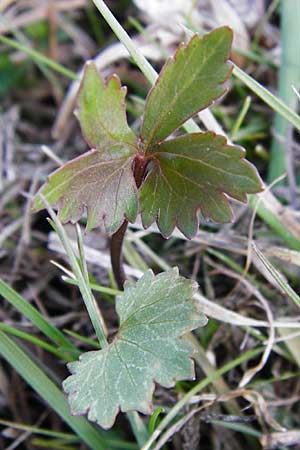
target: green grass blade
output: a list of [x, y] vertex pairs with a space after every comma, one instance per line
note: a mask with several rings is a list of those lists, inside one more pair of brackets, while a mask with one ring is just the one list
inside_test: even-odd
[[128, 419], [133, 433], [140, 448], [141, 447], [142, 447], [149, 437], [149, 434], [143, 420], [137, 411], [132, 411], [126, 413]]
[[229, 429], [233, 431], [238, 432], [259, 438], [260, 438], [262, 434], [258, 431], [246, 425], [238, 423], [234, 423], [226, 422], [219, 420], [211, 420], [211, 423], [215, 425]]
[[259, 200], [262, 198], [255, 195], [249, 195], [249, 204], [253, 210], [257, 207], [257, 214], [265, 223], [269, 225], [272, 230], [279, 236], [280, 236], [289, 248], [293, 250], [300, 250], [300, 240], [294, 236], [280, 219], [268, 209], [268, 207], [264, 200]]
[[[279, 73], [279, 83], [278, 96], [295, 111], [297, 103], [297, 99], [292, 87], [293, 86], [300, 88], [300, 35], [299, 31], [300, 15], [300, 0], [285, 0], [281, 2], [281, 35], [282, 39], [281, 58], [281, 63]], [[269, 167], [268, 181], [271, 182], [286, 171], [286, 148], [289, 138], [289, 129], [287, 120], [279, 114], [276, 114], [274, 125], [274, 136], [271, 149], [271, 155]]]
[[77, 80], [78, 78], [76, 74], [62, 65], [51, 59], [47, 57], [41, 53], [33, 49], [14, 40], [6, 37], [0, 34], [0, 42], [11, 47], [15, 49], [23, 52], [34, 60], [71, 79], [72, 80]]
[[78, 440], [78, 437], [76, 435], [69, 433], [64, 433], [38, 427], [20, 423], [16, 422], [13, 422], [0, 419], [0, 425], [22, 431], [28, 431], [32, 434], [45, 435], [45, 436], [54, 437], [59, 439], [72, 440]]
[[67, 402], [64, 395], [45, 373], [33, 362], [19, 346], [4, 333], [0, 330], [0, 353], [8, 362], [20, 375], [63, 419], [71, 428], [92, 450], [108, 450], [108, 446], [102, 432], [93, 427], [87, 420], [81, 417], [73, 417], [70, 412]]
[[87, 269], [82, 269], [85, 265], [82, 237], [79, 232], [80, 228], [76, 228], [78, 234], [79, 256], [79, 261], [74, 252], [67, 234], [63, 226], [58, 217], [45, 198], [41, 193], [40, 198], [51, 218], [50, 223], [58, 235], [68, 257], [73, 273], [77, 280], [79, 288], [90, 318], [100, 343], [101, 349], [108, 345], [105, 334], [101, 314], [95, 299], [92, 294], [87, 273]]
[[148, 425], [149, 434], [151, 435], [154, 431], [155, 430], [158, 418], [161, 413], [164, 413], [164, 409], [163, 407], [159, 407], [155, 409], [155, 410], [150, 418]]
[[[49, 221], [58, 235], [65, 250], [74, 275], [78, 284], [81, 294], [86, 306], [91, 320], [95, 329], [101, 348], [109, 344], [107, 344], [104, 332], [102, 328], [101, 316], [98, 312], [98, 307], [92, 294], [84, 256], [83, 245], [81, 233], [79, 227], [77, 227], [77, 236], [79, 251], [80, 263], [79, 263], [73, 250], [66, 232], [62, 224], [45, 198], [41, 196], [41, 198], [51, 218]], [[134, 435], [139, 443], [144, 443], [148, 432], [136, 412], [130, 415], [129, 419], [132, 426]]]
[[[85, 256], [84, 251], [83, 239], [80, 227], [77, 222], [76, 227], [77, 241], [79, 256], [79, 262], [80, 270], [82, 277], [82, 281], [78, 274], [76, 274], [75, 266], [71, 266], [76, 275], [76, 279], [78, 280], [79, 284], [80, 291], [83, 298], [89, 315], [97, 335], [101, 348], [103, 348], [108, 345], [104, 329], [104, 322], [100, 311], [91, 290], [89, 282], [89, 278]], [[54, 220], [57, 220], [56, 226], [59, 233], [62, 233], [63, 228], [59, 222], [57, 217], [55, 215], [51, 218]], [[64, 243], [63, 236], [62, 234], [59, 234], [62, 243]], [[67, 246], [65, 244], [65, 249], [67, 253]], [[49, 214], [52, 212], [48, 210]], [[69, 253], [68, 255], [69, 259], [70, 257]]]
[[124, 45], [127, 49], [134, 61], [141, 71], [146, 77], [151, 84], [153, 84], [158, 76], [156, 71], [148, 61], [141, 53], [137, 48], [132, 41], [130, 37], [111, 12], [103, 0], [93, 0], [95, 5], [118, 38]]
[[81, 342], [82, 342], [89, 345], [90, 347], [98, 349], [100, 348], [99, 342], [90, 338], [85, 337], [77, 333], [67, 329], [64, 329], [64, 332], [69, 335]]
[[73, 352], [76, 349], [70, 341], [64, 336], [62, 332], [53, 325], [35, 308], [25, 299], [20, 295], [12, 288], [2, 280], [0, 280], [0, 295], [4, 298], [24, 316], [41, 331], [53, 342], [59, 346], [68, 349]]
[[300, 131], [300, 116], [298, 115], [281, 100], [272, 94], [269, 90], [264, 87], [244, 71], [234, 64], [233, 74], [241, 81], [251, 90], [276, 112], [286, 119], [289, 122], [298, 130]]
[[[95, 291], [98, 292], [111, 295], [112, 296], [114, 296], [122, 294], [122, 291], [116, 289], [110, 288], [97, 284], [90, 282], [90, 288]], [[62, 278], [63, 281], [69, 284], [78, 286], [79, 285], [77, 280], [73, 279], [74, 278], [67, 277], [63, 275]]]
[[64, 353], [52, 345], [42, 340], [31, 334], [25, 332], [16, 328], [0, 322], [0, 330], [6, 333], [11, 334], [25, 340], [30, 342], [51, 353], [58, 357], [58, 358], [69, 362], [73, 360], [75, 358], [73, 358], [68, 355], [64, 355]]
[[[35, 447], [41, 448], [45, 448], [48, 450], [52, 449], [61, 450], [78, 450], [78, 448], [81, 448], [78, 443], [75, 447], [66, 444], [66, 441], [62, 440], [54, 439], [47, 439], [35, 438], [31, 440], [31, 444]], [[136, 444], [129, 442], [122, 442], [115, 440], [110, 440], [110, 449], [133, 450], [139, 450]]]
[[251, 97], [249, 96], [247, 96], [239, 113], [236, 121], [233, 127], [232, 126], [231, 136], [231, 140], [234, 141], [235, 141], [238, 135], [238, 133], [243, 122], [246, 116], [251, 104]]
[[76, 447], [72, 446], [66, 444], [64, 440], [57, 439], [53, 439], [33, 438], [30, 443], [35, 447], [40, 448], [45, 448], [48, 450], [52, 450], [50, 449], [57, 450], [76, 450]]

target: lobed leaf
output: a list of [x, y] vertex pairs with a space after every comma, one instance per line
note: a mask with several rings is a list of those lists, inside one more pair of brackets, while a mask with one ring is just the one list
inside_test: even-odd
[[142, 126], [141, 135], [145, 143], [146, 151], [151, 152], [153, 146], [168, 136], [191, 116], [208, 106], [225, 92], [223, 84], [231, 72], [231, 65], [228, 61], [232, 40], [232, 31], [227, 27], [221, 27], [207, 34], [202, 38], [198, 35], [194, 35], [187, 45], [180, 46], [175, 55], [167, 60], [155, 84], [149, 93], [146, 101], [144, 118]]
[[[261, 190], [261, 182], [254, 167], [246, 162], [242, 148], [226, 145], [224, 138], [208, 133], [188, 135], [168, 141], [163, 140], [193, 114], [210, 104], [225, 91], [223, 84], [232, 69], [228, 61], [233, 32], [228, 28], [222, 26], [201, 38], [196, 34], [186, 46], [180, 46], [174, 57], [167, 61], [155, 85], [147, 97], [140, 141], [136, 142], [136, 137], [127, 124], [124, 99], [127, 90], [121, 87], [119, 79], [113, 75], [106, 85], [92, 62], [86, 65], [78, 99], [78, 116], [85, 138], [95, 149], [66, 164], [51, 175], [40, 191], [47, 199], [51, 206], [58, 207], [61, 221], [77, 221], [86, 209], [88, 216], [87, 229], [102, 226], [108, 233], [114, 233], [126, 218], [133, 223], [140, 209], [143, 223], [147, 228], [155, 219], [164, 237], [168, 237], [176, 225], [190, 239], [198, 230], [198, 210], [205, 218], [221, 222], [231, 221], [231, 211], [227, 196], [246, 201], [246, 193], [255, 193]], [[140, 189], [138, 205], [136, 184], [143, 180], [145, 166], [149, 172]], [[43, 208], [42, 201], [37, 197], [34, 204], [35, 211]], [[134, 179], [134, 166], [137, 179]]]
[[[129, 221], [134, 222], [136, 218], [138, 208], [137, 191], [132, 169], [134, 155], [132, 149], [125, 146], [118, 145], [114, 147], [112, 151], [106, 151], [92, 150], [69, 162], [51, 174], [47, 182], [39, 191], [47, 200], [51, 206], [58, 208], [60, 220], [64, 223], [70, 221], [77, 222], [83, 214], [85, 209], [87, 210], [87, 230], [100, 226], [110, 233], [114, 233], [122, 224], [126, 216]], [[43, 210], [44, 206], [37, 193], [34, 204], [35, 210]]]
[[[77, 114], [84, 135], [87, 141], [94, 149], [70, 161], [51, 174], [46, 184], [40, 189], [39, 193], [45, 196], [50, 205], [58, 209], [61, 222], [77, 222], [86, 210], [88, 218], [87, 230], [100, 226], [110, 233], [114, 233], [122, 224], [126, 217], [131, 223], [135, 221], [138, 209], [137, 192], [133, 174], [133, 162], [137, 149], [134, 145], [136, 138], [134, 134], [127, 124], [125, 110], [125, 102], [126, 88], [121, 88], [120, 81], [117, 76], [112, 76], [106, 85], [100, 76], [94, 64], [89, 62], [86, 65], [80, 89], [78, 101], [79, 108]], [[35, 199], [33, 210], [37, 211], [45, 208], [38, 194]]]
[[255, 168], [244, 159], [245, 153], [241, 147], [227, 145], [225, 137], [209, 132], [185, 135], [175, 139], [166, 141], [156, 147], [156, 151], [152, 154], [153, 164], [141, 188], [139, 197], [143, 226], [148, 227], [155, 219], [162, 234], [166, 237], [170, 236], [175, 226], [179, 228], [186, 237], [190, 238], [198, 231], [198, 210], [200, 209], [204, 218], [213, 220], [220, 223], [230, 221], [232, 214], [227, 195], [241, 201], [246, 201], [246, 193], [254, 193], [260, 191], [262, 187], [260, 179]]
[[99, 351], [93, 351], [83, 354], [78, 361], [68, 365], [72, 374], [63, 382], [64, 390], [68, 395], [72, 413], [77, 415], [88, 413], [88, 419], [96, 422], [104, 428], [112, 427], [119, 410], [124, 412], [137, 410], [145, 414], [152, 414], [152, 396], [155, 382], [167, 387], [173, 386], [175, 381], [194, 377], [194, 370], [191, 356], [193, 350], [191, 344], [180, 337], [188, 331], [206, 324], [206, 319], [198, 310], [196, 304], [191, 298], [197, 287], [196, 283], [179, 276], [177, 267], [167, 272], [154, 276], [151, 270], [147, 271], [136, 284], [127, 283], [123, 294], [117, 297], [116, 307], [120, 320], [119, 332], [111, 344]]
[[135, 144], [136, 136], [127, 124], [125, 105], [126, 87], [121, 87], [120, 79], [114, 74], [105, 85], [94, 63], [88, 62], [85, 67], [78, 98], [78, 111], [76, 112], [82, 129], [83, 134], [90, 147], [102, 150], [119, 143]]

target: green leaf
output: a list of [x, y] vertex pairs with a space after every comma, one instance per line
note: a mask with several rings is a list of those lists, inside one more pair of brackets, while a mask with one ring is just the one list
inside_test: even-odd
[[[49, 204], [59, 210], [59, 218], [64, 222], [77, 222], [86, 210], [88, 218], [87, 230], [100, 226], [110, 233], [114, 233], [122, 224], [126, 218], [133, 223], [136, 218], [138, 206], [136, 185], [134, 180], [132, 166], [137, 150], [133, 144], [137, 138], [127, 124], [125, 110], [125, 102], [126, 88], [121, 88], [118, 76], [112, 76], [106, 86], [98, 73], [96, 67], [93, 63], [87, 63], [80, 89], [78, 102], [79, 108], [77, 113], [85, 138], [94, 149], [65, 164], [51, 175], [48, 181], [39, 192], [45, 197]], [[37, 211], [44, 208], [44, 204], [37, 194], [34, 204], [34, 210]]]
[[125, 108], [125, 103], [126, 87], [121, 87], [120, 80], [115, 74], [109, 79], [106, 86], [99, 73], [94, 63], [90, 62], [86, 64], [78, 99], [78, 108], [77, 114], [82, 130], [84, 136], [91, 148], [95, 148], [101, 150], [106, 149], [116, 144], [121, 143], [134, 144], [136, 140], [136, 136], [127, 124]]
[[153, 166], [145, 180], [140, 192], [140, 205], [143, 224], [147, 228], [155, 219], [162, 234], [166, 237], [170, 235], [176, 225], [186, 237], [191, 238], [198, 231], [198, 210], [200, 209], [203, 217], [218, 222], [227, 222], [231, 220], [232, 214], [227, 195], [241, 201], [246, 201], [246, 193], [254, 193], [260, 191], [262, 187], [260, 179], [254, 167], [244, 159], [245, 153], [241, 147], [226, 145], [225, 137], [210, 132], [186, 135], [167, 141], [156, 147], [156, 152], [152, 154]]
[[[51, 175], [47, 184], [43, 186], [39, 192], [46, 198], [50, 205], [59, 208], [59, 217], [62, 222], [78, 221], [86, 208], [88, 217], [87, 228], [89, 230], [102, 225], [107, 232], [113, 233], [121, 226], [125, 218], [134, 223], [137, 213], [137, 191], [132, 170], [133, 160], [132, 149], [125, 146], [119, 145], [114, 147], [113, 153], [106, 151], [92, 150], [66, 164]], [[44, 205], [37, 194], [34, 205], [35, 210], [43, 209]]]
[[117, 297], [116, 307], [120, 320], [120, 328], [118, 334], [108, 346], [101, 350], [84, 353], [78, 362], [70, 363], [68, 366], [72, 374], [63, 382], [64, 390], [69, 396], [69, 402], [73, 414], [88, 414], [88, 419], [96, 422], [104, 428], [112, 427], [119, 410], [124, 412], [136, 410], [149, 415], [152, 411], [152, 396], [155, 382], [167, 387], [173, 386], [175, 381], [194, 377], [193, 363], [191, 357], [193, 349], [191, 344], [179, 337], [190, 330], [205, 325], [206, 319], [198, 310], [196, 304], [191, 298], [196, 289], [196, 283], [179, 276], [177, 268], [154, 276], [151, 270], [147, 271], [136, 284], [127, 283], [123, 295]]
[[161, 72], [155, 84], [148, 94], [141, 134], [147, 149], [159, 142], [168, 136], [191, 116], [210, 105], [213, 101], [221, 96], [225, 91], [223, 84], [231, 72], [231, 65], [228, 61], [232, 40], [232, 31], [227, 27], [221, 27], [202, 37], [195, 35], [186, 46], [180, 46], [174, 57], [168, 59]]

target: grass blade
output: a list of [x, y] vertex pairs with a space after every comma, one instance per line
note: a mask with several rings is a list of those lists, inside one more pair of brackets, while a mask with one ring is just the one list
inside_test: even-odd
[[85, 264], [84, 260], [82, 239], [78, 234], [79, 256], [80, 260], [78, 261], [66, 232], [62, 224], [47, 201], [45, 197], [40, 194], [40, 197], [51, 218], [49, 221], [58, 235], [68, 257], [73, 273], [77, 280], [79, 288], [90, 318], [100, 343], [101, 349], [108, 345], [105, 334], [104, 327], [98, 306], [92, 294], [88, 279], [88, 275], [83, 273], [82, 268]]
[[64, 355], [62, 351], [58, 350], [57, 348], [50, 344], [42, 340], [31, 334], [25, 332], [16, 328], [0, 322], [0, 330], [8, 334], [11, 334], [20, 338], [28, 341], [53, 354], [59, 358], [60, 359], [68, 361], [71, 361], [75, 358], [68, 356], [70, 355]]
[[103, 436], [104, 433], [94, 427], [85, 419], [81, 417], [73, 417], [70, 412], [67, 402], [64, 395], [45, 373], [41, 370], [19, 346], [4, 333], [0, 330], [0, 353], [8, 362], [20, 375], [63, 419], [73, 430], [91, 449], [98, 450], [106, 450], [109, 448], [106, 440]]
[[298, 115], [281, 100], [272, 94], [269, 90], [264, 87], [253, 78], [237, 66], [234, 63], [233, 75], [234, 75], [259, 97], [271, 108], [280, 115], [293, 125], [296, 129], [300, 131], [300, 116]]
[[282, 219], [281, 221], [278, 214], [276, 215], [272, 212], [265, 196], [265, 192], [262, 196], [254, 195], [249, 195], [249, 204], [254, 211], [257, 207], [257, 214], [265, 223], [269, 225], [271, 229], [275, 232], [277, 236], [280, 236], [289, 248], [293, 250], [300, 250], [300, 239], [294, 236], [286, 225]]
[[252, 243], [252, 247], [254, 251], [267, 270], [274, 279], [285, 293], [294, 303], [299, 309], [300, 307], [300, 298], [296, 292], [294, 290], [283, 278], [281, 274], [257, 247], [254, 243]]
[[[299, 32], [300, 14], [300, 0], [286, 0], [281, 3], [281, 35], [282, 39], [281, 62], [279, 73], [279, 84], [278, 95], [283, 101], [293, 109], [295, 109], [297, 103], [297, 99], [295, 93], [292, 88], [292, 86], [300, 87], [300, 62], [299, 58], [300, 52], [300, 36]], [[287, 165], [286, 153], [289, 145], [289, 129], [287, 120], [278, 113], [275, 118], [273, 138], [269, 168], [268, 181], [271, 182], [286, 171]]]
[[69, 350], [73, 353], [76, 349], [70, 341], [64, 336], [62, 332], [53, 325], [35, 308], [23, 297], [19, 294], [12, 288], [2, 280], [0, 280], [0, 295], [2, 296], [14, 307], [33, 324], [45, 335], [53, 342], [59, 346]]
[[15, 49], [23, 52], [39, 63], [40, 63], [65, 76], [73, 80], [77, 80], [78, 78], [76, 74], [62, 65], [51, 59], [47, 57], [41, 53], [33, 49], [14, 40], [6, 37], [0, 34], [0, 42], [11, 47]]

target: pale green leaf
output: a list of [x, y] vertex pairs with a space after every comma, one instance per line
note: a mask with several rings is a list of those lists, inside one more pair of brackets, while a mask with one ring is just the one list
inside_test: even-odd
[[173, 386], [175, 381], [194, 377], [194, 368], [191, 358], [193, 349], [191, 344], [179, 337], [185, 333], [205, 324], [207, 319], [198, 310], [196, 303], [191, 298], [196, 289], [196, 283], [179, 276], [177, 268], [155, 276], [150, 270], [135, 284], [127, 282], [123, 295], [117, 297], [116, 307], [120, 322], [119, 332], [110, 344], [102, 350], [89, 352], [82, 355], [79, 361], [68, 365], [72, 375], [67, 378], [63, 384], [65, 392], [69, 395], [69, 403], [73, 414], [88, 414], [89, 420], [95, 421], [105, 428], [111, 428], [120, 409], [124, 412], [136, 410], [149, 415], [152, 411], [152, 396], [155, 382], [167, 387]]
[[175, 139], [165, 141], [156, 148], [156, 152], [152, 154], [153, 165], [140, 190], [140, 206], [143, 224], [147, 228], [155, 219], [162, 234], [166, 237], [170, 235], [176, 225], [184, 235], [190, 238], [197, 232], [199, 223], [198, 214], [199, 209], [204, 219], [211, 219], [217, 222], [227, 222], [231, 220], [232, 214], [227, 195], [241, 201], [246, 201], [246, 193], [255, 193], [262, 189], [261, 181], [254, 167], [244, 159], [245, 153], [241, 147], [226, 145], [225, 137], [209, 132], [185, 135]]
[[167, 60], [155, 84], [149, 93], [146, 101], [144, 118], [142, 127], [141, 136], [145, 143], [145, 147], [151, 152], [154, 145], [168, 136], [191, 116], [208, 106], [225, 92], [224, 83], [231, 73], [231, 65], [228, 61], [232, 39], [232, 32], [227, 26], [215, 30], [201, 38], [197, 33], [186, 46], [181, 45], [173, 57]]

